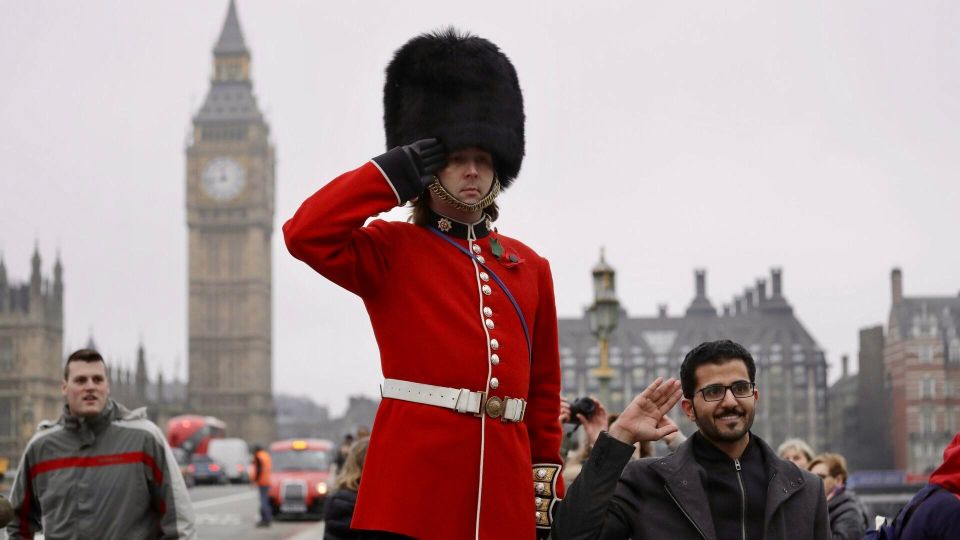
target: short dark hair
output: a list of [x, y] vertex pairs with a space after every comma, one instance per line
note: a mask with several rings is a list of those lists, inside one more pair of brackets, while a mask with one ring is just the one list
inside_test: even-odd
[[747, 368], [751, 384], [755, 382], [756, 368], [753, 357], [743, 346], [728, 339], [719, 340], [701, 343], [686, 354], [680, 369], [682, 392], [685, 398], [692, 399], [696, 390], [697, 382], [695, 372], [698, 367], [708, 363], [721, 364], [734, 360], [742, 360]]
[[66, 382], [69, 378], [69, 367], [72, 362], [82, 361], [85, 362], [103, 362], [105, 367], [105, 361], [100, 353], [93, 349], [84, 348], [75, 351], [69, 355], [65, 363], [63, 377]]

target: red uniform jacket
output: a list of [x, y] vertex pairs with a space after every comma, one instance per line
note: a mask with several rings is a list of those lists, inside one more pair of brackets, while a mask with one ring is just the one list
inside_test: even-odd
[[[352, 524], [352, 528], [390, 531], [418, 538], [455, 539], [474, 538], [533, 539], [535, 535], [535, 497], [531, 467], [535, 463], [560, 464], [561, 427], [558, 420], [560, 384], [557, 319], [551, 273], [547, 261], [521, 243], [493, 232], [475, 241], [486, 263], [510, 290], [524, 315], [532, 344], [532, 362], [521, 323], [511, 301], [493, 279], [483, 282], [470, 259], [427, 228], [407, 223], [377, 220], [364, 227], [367, 218], [394, 208], [401, 202], [393, 183], [373, 161], [334, 180], [307, 199], [282, 229], [290, 253], [330, 280], [363, 298], [379, 347], [383, 374], [386, 378], [486, 392], [491, 396], [522, 398], [528, 402], [523, 422], [513, 423], [400, 400], [384, 399], [377, 412]], [[499, 259], [490, 251], [497, 242], [504, 250]], [[474, 246], [465, 239], [450, 237], [466, 249]], [[563, 485], [558, 480], [557, 495], [562, 497]], [[483, 308], [493, 310], [488, 318]]]

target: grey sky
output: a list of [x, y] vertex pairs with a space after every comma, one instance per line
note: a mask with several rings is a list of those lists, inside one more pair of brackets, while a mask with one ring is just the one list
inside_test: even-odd
[[[517, 66], [527, 106], [527, 157], [517, 182], [502, 198], [501, 232], [529, 244], [552, 261], [560, 315], [575, 316], [591, 299], [589, 272], [602, 244], [617, 270], [620, 299], [631, 314], [650, 314], [664, 301], [677, 313], [693, 298], [693, 268], [708, 268], [708, 294], [718, 307], [777, 265], [784, 269], [784, 293], [835, 366], [843, 352], [856, 356], [858, 328], [886, 321], [891, 267], [903, 267], [906, 294], [956, 294], [959, 288], [960, 122], [960, 5], [949, 2], [699, 2], [695, 3], [613, 2], [325, 2], [240, 0], [239, 16], [253, 57], [254, 89], [272, 127], [277, 153], [277, 217], [274, 240], [274, 389], [308, 395], [341, 411], [349, 394], [376, 394], [380, 375], [376, 348], [361, 301], [322, 279], [286, 253], [279, 228], [306, 196], [337, 175], [383, 151], [381, 93], [383, 69], [395, 49], [415, 34], [453, 23], [499, 44]], [[186, 237], [184, 203], [184, 142], [191, 119], [206, 93], [212, 62], [211, 51], [226, 12], [227, 1], [0, 1], [0, 202], [0, 248], [11, 279], [25, 281], [35, 240], [40, 245], [45, 275], [59, 249], [66, 270], [65, 348], [80, 347], [91, 330], [106, 355], [130, 363], [142, 335], [150, 366], [170, 376], [177, 358], [186, 372]]]

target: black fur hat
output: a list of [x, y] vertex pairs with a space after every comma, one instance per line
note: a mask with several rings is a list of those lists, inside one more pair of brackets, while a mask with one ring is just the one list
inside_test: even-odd
[[386, 71], [386, 82], [384, 88], [384, 122], [387, 149], [431, 137], [438, 137], [450, 151], [472, 146], [483, 148], [492, 154], [502, 187], [508, 187], [520, 171], [525, 145], [523, 99], [515, 69], [509, 59], [490, 41], [449, 28], [442, 31], [420, 35], [410, 40], [396, 52]]

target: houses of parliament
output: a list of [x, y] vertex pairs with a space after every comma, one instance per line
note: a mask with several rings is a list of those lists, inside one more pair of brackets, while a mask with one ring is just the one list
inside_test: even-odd
[[[264, 444], [276, 437], [276, 415], [272, 392], [272, 245], [274, 217], [275, 156], [269, 128], [257, 104], [250, 75], [251, 55], [242, 32], [236, 8], [231, 0], [223, 26], [213, 49], [213, 70], [206, 99], [192, 119], [192, 132], [185, 151], [185, 197], [188, 252], [188, 380], [165, 382], [161, 374], [151, 381], [147, 372], [147, 356], [142, 344], [136, 354], [136, 369], [124, 369], [107, 359], [113, 396], [129, 407], [148, 406], [148, 414], [161, 425], [172, 415], [187, 413], [216, 416], [226, 422], [228, 434]], [[57, 256], [50, 276], [45, 276], [39, 248], [34, 249], [28, 282], [20, 282], [10, 277], [0, 257], [0, 457], [16, 461], [41, 420], [59, 418], [63, 402], [60, 390], [64, 358], [63, 341], [64, 266]]]

